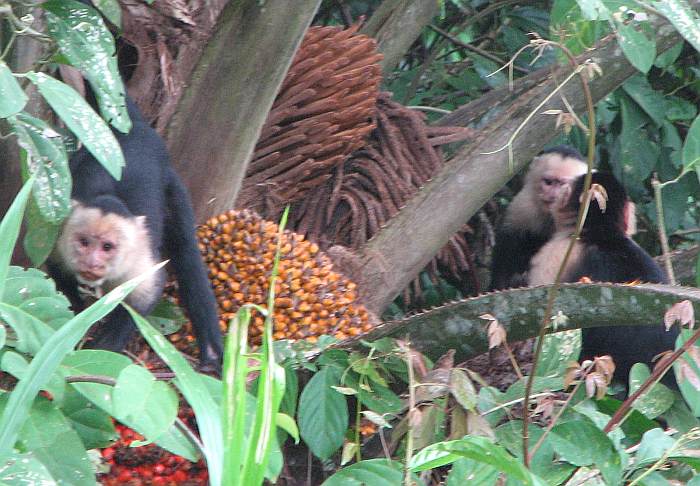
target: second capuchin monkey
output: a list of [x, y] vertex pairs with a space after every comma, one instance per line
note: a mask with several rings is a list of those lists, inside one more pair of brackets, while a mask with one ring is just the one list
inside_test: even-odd
[[492, 254], [491, 277], [491, 289], [496, 290], [526, 285], [526, 274], [532, 257], [552, 236], [554, 227], [550, 209], [562, 188], [575, 178], [587, 172], [587, 166], [582, 155], [570, 146], [557, 146], [544, 151], [533, 160], [525, 177], [524, 185], [508, 207], [502, 222], [496, 233], [496, 240]]
[[[133, 126], [127, 135], [114, 131], [126, 161], [121, 180], [116, 181], [84, 147], [69, 160], [73, 183], [73, 208], [63, 227], [56, 247], [47, 264], [50, 274], [77, 310], [83, 307], [86, 295], [105, 292], [138, 275], [168, 257], [178, 279], [180, 299], [192, 323], [200, 351], [200, 367], [207, 371], [219, 369], [222, 355], [222, 341], [215, 298], [197, 245], [194, 217], [188, 193], [171, 166], [164, 142], [143, 118], [135, 104], [127, 97], [127, 107]], [[88, 346], [122, 352], [135, 332], [135, 324], [124, 307], [119, 306], [104, 319]], [[139, 285], [124, 301], [143, 315], [149, 314], [162, 296], [166, 273], [162, 270]]]
[[[592, 183], [603, 187], [608, 199], [592, 198], [580, 237], [575, 243], [562, 276], [562, 282], [576, 282], [585, 276], [593, 281], [622, 283], [636, 281], [655, 283], [667, 283], [666, 277], [654, 259], [630, 238], [630, 225], [634, 220], [634, 208], [621, 184], [610, 173], [592, 173]], [[638, 361], [651, 366], [654, 357], [665, 351], [672, 350], [679, 332], [676, 325], [668, 332], [662, 323], [648, 326], [624, 326], [588, 328], [582, 330], [582, 342], [581, 359], [589, 359], [595, 356], [611, 355], [616, 365], [615, 377], [626, 382], [632, 365]], [[555, 228], [554, 236], [532, 258], [527, 283], [532, 286], [553, 283], [575, 229], [577, 216], [582, 200], [585, 176], [581, 176], [561, 192], [559, 200], [552, 209]], [[673, 375], [666, 375], [664, 382], [671, 385], [675, 383]]]

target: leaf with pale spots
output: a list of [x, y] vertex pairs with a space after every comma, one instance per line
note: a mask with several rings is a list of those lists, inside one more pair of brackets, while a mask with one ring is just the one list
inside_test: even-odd
[[120, 180], [122, 168], [125, 164], [121, 149], [113, 133], [105, 123], [92, 109], [82, 97], [70, 86], [42, 73], [29, 72], [25, 75], [35, 85], [51, 107], [81, 141], [92, 154], [115, 179]]

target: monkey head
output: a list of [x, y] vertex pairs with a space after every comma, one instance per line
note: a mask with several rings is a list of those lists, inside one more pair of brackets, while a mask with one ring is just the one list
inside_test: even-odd
[[106, 280], [119, 280], [130, 272], [134, 256], [148, 249], [148, 234], [144, 216], [134, 216], [120, 208], [119, 212], [112, 212], [102, 207], [87, 206], [75, 201], [71, 213], [65, 222], [63, 230], [58, 240], [57, 249], [60, 259], [65, 267], [75, 276], [79, 283], [91, 287], [101, 287]]
[[542, 207], [551, 210], [557, 200], [562, 189], [578, 176], [586, 173], [587, 169], [586, 163], [579, 159], [556, 152], [549, 152], [539, 156], [535, 159], [535, 163], [534, 178], [533, 183]]

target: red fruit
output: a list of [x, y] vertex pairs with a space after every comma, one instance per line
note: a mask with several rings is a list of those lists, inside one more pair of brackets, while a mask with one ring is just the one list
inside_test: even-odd
[[153, 486], [167, 486], [168, 482], [167, 479], [161, 476], [158, 476], [153, 478], [152, 483]]
[[165, 470], [166, 469], [164, 465], [160, 463], [157, 463], [153, 468], [154, 473], [158, 475], [163, 475], [163, 474]]
[[113, 447], [108, 447], [102, 450], [102, 457], [108, 460], [110, 460], [113, 458], [115, 451]]
[[179, 483], [179, 482], [183, 482], [187, 479], [187, 475], [185, 471], [179, 470], [172, 475], [173, 480], [174, 480]]

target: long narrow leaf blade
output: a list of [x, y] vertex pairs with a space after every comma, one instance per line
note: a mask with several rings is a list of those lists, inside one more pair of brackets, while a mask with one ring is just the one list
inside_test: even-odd
[[222, 423], [219, 407], [216, 403], [199, 374], [195, 372], [189, 364], [174, 346], [144, 318], [128, 306], [127, 308], [143, 336], [149, 344], [172, 370], [177, 377], [176, 384], [194, 411], [202, 440], [210, 478], [210, 485], [215, 486], [221, 485], [223, 448]]
[[161, 268], [166, 263], [161, 263], [135, 278], [117, 287], [69, 321], [54, 334], [39, 351], [31, 362], [27, 370], [26, 376], [20, 380], [11, 395], [0, 419], [0, 460], [10, 454], [17, 439], [19, 431], [26, 419], [34, 399], [37, 394], [48, 381], [68, 353], [70, 353], [92, 324], [105, 316], [115, 308], [129, 293], [154, 272]]
[[223, 419], [224, 441], [223, 484], [233, 484], [240, 474], [240, 469], [245, 456], [245, 448], [241, 446], [245, 441], [246, 398], [247, 398], [246, 381], [248, 370], [247, 341], [248, 329], [250, 321], [250, 310], [246, 307], [242, 307], [231, 322], [228, 331], [224, 356], [223, 379]]
[[0, 301], [4, 293], [5, 285], [9, 270], [9, 266], [15, 244], [19, 234], [23, 214], [34, 183], [34, 179], [32, 176], [24, 185], [8, 210], [0, 224]]

